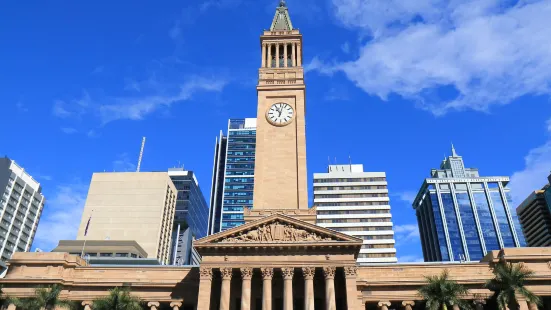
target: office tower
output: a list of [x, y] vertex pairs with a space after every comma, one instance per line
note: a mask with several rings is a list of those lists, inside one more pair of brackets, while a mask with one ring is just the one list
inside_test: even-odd
[[40, 184], [20, 166], [14, 161], [6, 157], [0, 159], [0, 190], [2, 194], [0, 198], [0, 257], [1, 261], [5, 261], [9, 259], [14, 252], [26, 252], [30, 250], [44, 205], [45, 199], [42, 193]]
[[168, 174], [177, 190], [176, 207], [172, 236], [172, 249], [171, 264], [180, 265], [186, 265], [199, 262], [192, 262], [192, 241], [206, 236], [207, 234], [209, 212], [207, 204], [195, 175], [193, 171], [187, 171], [182, 168], [172, 168], [168, 170]]
[[431, 169], [430, 178], [425, 179], [413, 203], [413, 207], [416, 211], [423, 251], [425, 261], [478, 261], [490, 251], [504, 248], [525, 246], [525, 242], [516, 213], [512, 204], [510, 190], [507, 186], [510, 177], [498, 176], [480, 177], [477, 168], [465, 168], [462, 157], [458, 155], [452, 144], [452, 155], [444, 159], [439, 169]]
[[329, 165], [327, 173], [314, 173], [314, 204], [317, 209], [317, 225], [328, 228], [363, 239], [363, 244], [357, 259], [357, 263], [387, 263], [397, 262], [393, 226], [391, 218], [387, 184], [385, 172], [363, 172], [363, 165], [351, 165]]
[[167, 172], [123, 172], [119, 173], [93, 173], [80, 225], [77, 236], [77, 240], [102, 240], [125, 241], [132, 240], [137, 242], [147, 254], [147, 258], [157, 258], [161, 264], [170, 264], [171, 237], [176, 205], [176, 189]]
[[525, 238], [529, 247], [547, 247], [551, 246], [551, 176], [550, 174], [549, 179], [550, 184], [545, 185], [541, 190], [537, 190], [533, 192], [518, 206], [517, 211]]
[[230, 119], [228, 124], [227, 137], [222, 132], [216, 140], [211, 193], [208, 235], [244, 224], [244, 208], [252, 208], [253, 204], [254, 176], [256, 137], [256, 118], [247, 118], [243, 119]]

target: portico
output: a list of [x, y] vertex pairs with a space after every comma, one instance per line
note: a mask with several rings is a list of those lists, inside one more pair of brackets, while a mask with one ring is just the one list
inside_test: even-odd
[[360, 305], [356, 287], [357, 268], [355, 264], [356, 256], [362, 244], [362, 240], [311, 224], [280, 214], [274, 214], [263, 219], [199, 240], [195, 245], [203, 260], [200, 270], [201, 277], [198, 300], [198, 310], [218, 309], [222, 310], [299, 309], [324, 309], [328, 310], [343, 309], [350, 305]]

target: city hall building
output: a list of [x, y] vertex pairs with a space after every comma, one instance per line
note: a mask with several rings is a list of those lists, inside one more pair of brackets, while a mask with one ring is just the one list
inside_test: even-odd
[[[302, 35], [292, 25], [286, 5], [283, 0], [277, 9], [271, 27], [260, 36], [262, 57], [258, 86], [258, 108], [256, 132], [253, 208], [244, 209], [243, 224], [195, 241], [194, 246], [202, 258], [201, 266], [162, 266], [98, 265], [90, 264], [78, 256], [67, 253], [15, 253], [8, 262], [8, 270], [0, 281], [4, 295], [23, 298], [33, 296], [35, 287], [57, 283], [65, 287], [60, 297], [80, 302], [84, 310], [93, 310], [93, 299], [107, 295], [109, 290], [117, 286], [129, 287], [132, 293], [142, 299], [147, 309], [198, 310], [319, 310], [352, 309], [357, 310], [378, 309], [383, 310], [424, 308], [424, 303], [416, 292], [425, 280], [424, 276], [440, 274], [444, 270], [449, 270], [451, 278], [467, 286], [471, 292], [465, 298], [471, 300], [476, 309], [497, 309], [491, 299], [492, 293], [484, 288], [484, 283], [493, 277], [491, 266], [501, 260], [516, 263], [521, 262], [536, 273], [527, 283], [527, 287], [543, 299], [545, 309], [551, 309], [551, 248], [518, 248], [490, 251], [478, 262], [423, 263], [405, 264], [390, 263], [373, 266], [357, 266], [356, 261], [363, 243], [363, 239], [316, 225], [316, 208], [308, 208], [306, 158], [304, 70], [302, 66]], [[520, 299], [520, 310], [535, 309], [534, 305]], [[14, 310], [15, 306], [11, 303], [7, 309]]]

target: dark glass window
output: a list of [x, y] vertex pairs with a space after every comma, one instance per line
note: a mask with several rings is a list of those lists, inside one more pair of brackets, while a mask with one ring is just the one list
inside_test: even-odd
[[436, 230], [439, 248], [440, 249], [441, 259], [444, 261], [449, 261], [450, 258], [445, 235], [444, 228], [437, 197], [436, 194], [430, 194], [430, 198], [432, 206], [432, 213]]
[[515, 245], [511, 229], [506, 213], [505, 207], [501, 197], [500, 193], [496, 191], [491, 191], [490, 196], [492, 200], [494, 210], [499, 227], [504, 247], [515, 247]]
[[482, 230], [484, 240], [487, 252], [500, 249], [495, 228], [488, 201], [484, 192], [474, 192], [473, 195], [478, 216], [481, 230]]
[[464, 258], [464, 252], [461, 235], [460, 234], [459, 226], [452, 197], [450, 193], [442, 193], [441, 196], [444, 212], [445, 217], [451, 246], [453, 254], [453, 260], [458, 261]]
[[512, 198], [510, 194], [510, 192], [505, 193], [509, 209], [509, 213], [511, 214], [515, 228], [516, 233], [519, 241], [520, 247], [524, 247], [527, 245], [526, 242], [525, 238], [523, 234], [521, 224], [520, 224], [518, 216], [515, 209], [514, 208]]
[[482, 259], [484, 255], [482, 249], [475, 220], [474, 215], [469, 196], [467, 193], [456, 193], [456, 199], [458, 204], [461, 220], [469, 254], [470, 260], [474, 261], [478, 261]]

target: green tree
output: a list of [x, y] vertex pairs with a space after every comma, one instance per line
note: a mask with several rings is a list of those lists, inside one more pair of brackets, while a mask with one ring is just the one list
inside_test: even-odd
[[512, 310], [519, 309], [517, 296], [522, 296], [529, 302], [541, 305], [541, 301], [539, 297], [534, 294], [525, 287], [526, 281], [535, 274], [534, 272], [528, 269], [522, 264], [514, 264], [501, 261], [495, 265], [493, 269], [494, 278], [486, 282], [486, 287], [495, 293], [494, 296], [500, 309], [503, 310], [507, 307]]
[[444, 270], [440, 276], [425, 276], [426, 284], [418, 289], [418, 293], [426, 302], [426, 309], [433, 310], [447, 310], [449, 306], [457, 305], [462, 309], [471, 309], [471, 305], [461, 298], [467, 294], [468, 294], [468, 290], [462, 285], [453, 280], [449, 280], [449, 274], [448, 270]]
[[78, 306], [76, 302], [67, 300], [60, 299], [59, 296], [62, 290], [63, 290], [63, 286], [57, 284], [47, 287], [39, 287], [35, 289], [35, 297], [25, 298], [20, 299], [18, 298], [9, 298], [9, 302], [13, 303], [15, 306], [24, 310], [54, 310], [57, 308], [62, 308], [72, 310], [77, 309]]
[[95, 310], [142, 310], [142, 304], [141, 300], [137, 297], [131, 295], [129, 289], [116, 287], [109, 291], [109, 295], [103, 298], [100, 298], [93, 301], [92, 309]]

